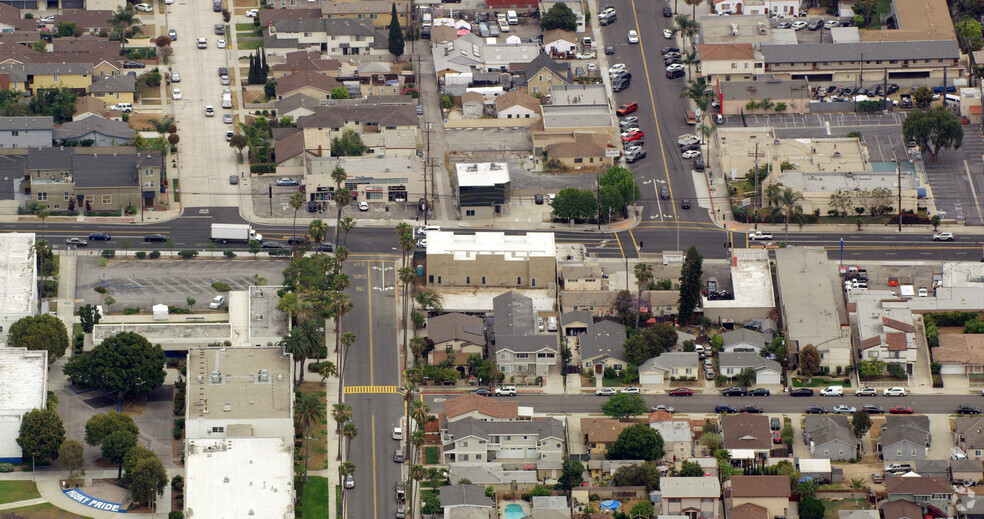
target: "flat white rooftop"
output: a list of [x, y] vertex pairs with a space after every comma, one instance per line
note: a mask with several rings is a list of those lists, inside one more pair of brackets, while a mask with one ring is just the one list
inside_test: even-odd
[[770, 308], [775, 306], [771, 272], [768, 253], [767, 249], [733, 249], [731, 272], [734, 300], [704, 300], [702, 305], [706, 308]]
[[19, 314], [28, 315], [33, 313], [36, 305], [36, 263], [34, 249], [35, 233], [1, 233], [0, 238], [0, 314]]
[[427, 234], [426, 255], [453, 254], [456, 261], [475, 260], [478, 255], [504, 255], [506, 261], [523, 261], [532, 257], [556, 257], [556, 247], [553, 233], [545, 233], [533, 232], [520, 235], [507, 235], [502, 232], [478, 232], [474, 234], [457, 234], [446, 231], [434, 231]]
[[47, 350], [36, 351], [23, 348], [0, 348], [0, 414], [7, 414], [11, 411], [18, 415], [35, 408], [43, 408], [47, 397]]
[[188, 419], [236, 419], [292, 417], [292, 370], [293, 364], [289, 355], [285, 355], [280, 347], [207, 347], [189, 349], [187, 367], [189, 404]]
[[294, 518], [293, 457], [292, 446], [279, 438], [227, 438], [219, 440], [187, 440], [186, 459], [185, 512], [187, 517], [216, 519], [253, 518]]
[[470, 187], [491, 186], [508, 183], [510, 180], [508, 168], [508, 164], [503, 162], [498, 162], [494, 163], [456, 163], [456, 170], [459, 187]]
[[943, 286], [949, 288], [967, 287], [970, 288], [984, 288], [984, 263], [974, 262], [947, 262], [943, 264]]

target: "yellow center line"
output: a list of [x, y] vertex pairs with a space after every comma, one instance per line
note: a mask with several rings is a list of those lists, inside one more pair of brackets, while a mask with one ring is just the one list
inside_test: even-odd
[[373, 518], [378, 517], [377, 502], [378, 504], [377, 494], [376, 473], [376, 462], [375, 419], [374, 414], [371, 418], [371, 433], [372, 453], [373, 475], [372, 479], [373, 483]]
[[[642, 32], [639, 26], [639, 19], [636, 8], [635, 0], [631, 0], [632, 7], [636, 31], [640, 36], [639, 41], [639, 46], [643, 59], [643, 63], [652, 110], [652, 115], [655, 121], [658, 141], [668, 188], [670, 192], [670, 204], [673, 211], [673, 217], [677, 220], [676, 204], [673, 203], [674, 197], [668, 166], [666, 155], [656, 110], [657, 105], [655, 101], [644, 48], [641, 36]], [[662, 219], [662, 212], [660, 208], [660, 216]]]
[[632, 229], [629, 229], [629, 233], [632, 241], [633, 246], [638, 252], [638, 246], [635, 238]]
[[621, 241], [617, 233], [616, 232], [615, 236], [618, 243], [621, 254], [625, 259], [625, 254]]
[[369, 333], [370, 377], [370, 386], [374, 386], [373, 348], [373, 341], [372, 326], [373, 322], [372, 317], [372, 288], [371, 277], [370, 262], [366, 262], [367, 275], [366, 279], [367, 283], [368, 313]]

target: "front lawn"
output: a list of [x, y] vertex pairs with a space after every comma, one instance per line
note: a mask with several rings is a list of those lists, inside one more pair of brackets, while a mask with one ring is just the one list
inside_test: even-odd
[[822, 500], [821, 501], [824, 505], [825, 510], [824, 519], [838, 519], [838, 511], [841, 510], [868, 509], [867, 504], [865, 500], [861, 499], [845, 499], [840, 501]]
[[304, 484], [302, 499], [303, 512], [305, 519], [324, 519], [329, 517], [329, 500], [330, 486], [327, 478], [315, 476], [310, 476]]
[[313, 393], [319, 396], [319, 400], [324, 406], [323, 411], [327, 417], [319, 423], [312, 425], [308, 432], [309, 436], [307, 440], [308, 469], [313, 471], [327, 468], [327, 433], [328, 421], [330, 419], [330, 412], [327, 407], [326, 396], [323, 383], [311, 381], [307, 381], [299, 386], [299, 391], [303, 393]]
[[235, 28], [237, 32], [252, 32], [259, 28], [253, 23], [236, 23]]
[[35, 505], [6, 510], [18, 518], [31, 519], [93, 519], [92, 517], [77, 515], [61, 509], [47, 502]]
[[836, 386], [851, 387], [851, 383], [849, 379], [842, 378], [832, 379], [817, 377], [810, 379], [803, 377], [792, 377], [792, 387], [819, 387]]
[[24, 500], [33, 499], [40, 497], [35, 482], [28, 480], [9, 480], [7, 481], [0, 481], [0, 504], [10, 503]]
[[424, 454], [425, 464], [429, 465], [433, 465], [439, 463], [438, 447], [434, 446], [424, 447]]
[[261, 39], [257, 41], [237, 41], [238, 49], [243, 50], [255, 50], [262, 47], [263, 43]]

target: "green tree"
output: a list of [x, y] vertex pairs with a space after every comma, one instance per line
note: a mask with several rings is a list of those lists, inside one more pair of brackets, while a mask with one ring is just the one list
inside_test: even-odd
[[930, 222], [933, 227], [934, 232], [938, 230], [938, 226], [940, 225], [942, 221], [940, 216], [938, 215], [934, 215], [930, 218]]
[[702, 257], [697, 251], [696, 247], [692, 246], [688, 249], [681, 271], [680, 284], [680, 296], [678, 304], [678, 322], [682, 325], [688, 324], [692, 321], [694, 312], [698, 305], [700, 300], [702, 269]]
[[130, 478], [131, 481], [129, 487], [132, 499], [137, 503], [150, 504], [158, 496], [162, 495], [168, 481], [167, 473], [160, 459], [156, 455], [152, 457], [141, 459], [136, 465]]
[[398, 58], [404, 53], [405, 47], [403, 31], [400, 25], [395, 3], [392, 4], [391, 21], [389, 26], [388, 43], [388, 49], [391, 54]]
[[165, 361], [163, 351], [159, 345], [153, 345], [141, 335], [131, 332], [122, 332], [114, 336], [109, 337], [87, 354], [74, 356], [65, 364], [63, 371], [73, 383], [109, 391], [116, 391], [131, 397], [141, 396], [150, 393], [163, 383], [165, 376], [164, 365]]
[[359, 134], [351, 130], [344, 130], [343, 134], [339, 137], [333, 138], [331, 142], [331, 150], [333, 155], [338, 156], [362, 156], [369, 148], [363, 143]]
[[[651, 264], [641, 262], [634, 265], [634, 274], [637, 284], [637, 299], [641, 302], [642, 298], [641, 293], [647, 287], [653, 276], [653, 268]], [[639, 329], [639, 322], [641, 311], [637, 311], [636, 314], [635, 328]]]
[[799, 517], [802, 519], [823, 519], [825, 513], [825, 509], [823, 503], [814, 497], [806, 497], [808, 498], [801, 499], [797, 506], [799, 513]]
[[156, 455], [153, 451], [141, 446], [135, 446], [126, 453], [122, 461], [123, 473], [122, 481], [124, 485], [129, 486], [132, 480], [133, 473], [139, 461], [147, 458], [156, 457]]
[[584, 466], [579, 460], [568, 458], [562, 462], [562, 473], [555, 488], [560, 490], [569, 491], [574, 488], [581, 486], [583, 480]]
[[862, 409], [859, 409], [852, 414], [852, 431], [856, 438], [860, 439], [869, 431], [872, 426], [872, 422], [867, 412]]
[[[75, 440], [64, 440], [59, 448], [59, 453], [58, 457], [59, 461], [69, 472], [69, 479], [74, 479], [79, 475], [81, 470], [84, 465], [84, 449], [82, 444]], [[84, 470], [80, 473], [84, 476]]]
[[695, 104], [702, 112], [706, 112], [709, 107], [713, 97], [712, 91], [710, 87], [706, 82], [704, 78], [698, 78], [687, 82], [687, 86], [681, 92], [680, 97], [692, 100]]
[[50, 314], [40, 314], [19, 319], [10, 326], [8, 334], [8, 346], [37, 351], [42, 350], [48, 351], [48, 362], [52, 363], [63, 356], [68, 348], [69, 342], [67, 331], [62, 320]]
[[702, 434], [699, 439], [699, 443], [707, 448], [711, 452], [717, 451], [723, 444], [723, 439], [722, 435], [716, 432], [707, 431]]
[[591, 190], [570, 187], [560, 190], [554, 200], [552, 207], [552, 211], [555, 218], [569, 220], [587, 220], [597, 215], [597, 201], [594, 194]]
[[541, 29], [545, 31], [556, 29], [572, 32], [577, 29], [577, 23], [576, 16], [567, 4], [563, 2], [558, 2], [551, 7], [547, 12], [542, 15], [540, 23]]
[[794, 438], [794, 430], [791, 423], [786, 423], [783, 427], [780, 434], [783, 442], [788, 445], [792, 445]]
[[659, 432], [645, 424], [635, 424], [622, 430], [618, 437], [606, 453], [606, 458], [610, 460], [637, 460], [654, 461], [662, 458], [664, 454], [664, 442]]
[[785, 241], [788, 241], [788, 230], [790, 220], [794, 219], [802, 224], [803, 218], [803, 209], [800, 203], [803, 199], [803, 195], [787, 187], [779, 191], [775, 201], [774, 209], [777, 214], [784, 216], [785, 236]]
[[62, 420], [54, 410], [48, 409], [42, 410], [36, 408], [24, 414], [16, 441], [21, 448], [25, 459], [31, 459], [35, 462], [41, 462], [57, 459], [59, 455], [59, 450], [65, 439], [65, 430]]
[[289, 330], [288, 334], [281, 339], [279, 345], [283, 347], [285, 352], [291, 354], [294, 362], [300, 366], [295, 370], [300, 372], [298, 383], [303, 383], [304, 379], [304, 372], [303, 365], [307, 358], [315, 357], [320, 349], [324, 344], [324, 332], [319, 331], [315, 319], [311, 319], [300, 322]]
[[684, 461], [680, 470], [678, 474], [679, 477], [701, 477], [704, 475], [704, 471], [700, 465], [694, 462]]
[[332, 89], [331, 94], [331, 99], [349, 99], [350, 97], [347, 89], [341, 86], [337, 86]]
[[912, 110], [902, 124], [903, 136], [907, 141], [915, 141], [923, 153], [929, 153], [931, 161], [939, 160], [939, 150], [944, 149], [957, 149], [962, 145], [963, 129], [958, 117], [950, 112], [944, 107], [939, 106], [928, 110]]
[[130, 432], [121, 430], [113, 432], [104, 437], [101, 443], [101, 453], [104, 460], [110, 463], [115, 463], [119, 465], [117, 478], [121, 480], [122, 474], [122, 463], [129, 450], [135, 447], [137, 442], [137, 436]]
[[654, 513], [654, 508], [652, 504], [649, 500], [641, 500], [632, 507], [629, 515], [633, 518], [637, 518], [641, 517], [646, 518], [651, 518]]
[[76, 37], [81, 36], [83, 31], [79, 28], [75, 22], [59, 22], [57, 26], [57, 35], [60, 37]]
[[135, 33], [141, 32], [140, 27], [141, 22], [136, 16], [133, 4], [127, 4], [117, 7], [111, 18], [107, 20], [110, 26], [113, 27], [113, 33], [111, 39], [119, 39], [121, 43], [121, 54], [125, 54], [125, 47], [126, 39]]
[[[319, 395], [314, 393], [300, 393], [295, 400], [294, 413], [294, 418], [295, 424], [299, 425], [303, 432], [305, 448], [304, 454], [305, 466], [305, 472], [307, 471], [308, 457], [309, 432], [312, 425], [320, 423], [325, 419], [325, 408]], [[347, 423], [354, 425], [351, 421]]]
[[648, 413], [648, 409], [641, 395], [619, 393], [621, 394], [612, 395], [607, 402], [603, 403], [601, 407], [603, 413], [607, 416], [621, 420], [628, 420], [631, 416]]
[[648, 492], [659, 488], [660, 474], [660, 467], [658, 462], [652, 461], [647, 461], [643, 463], [620, 467], [613, 476], [613, 481], [615, 486], [640, 486], [645, 487]]
[[603, 174], [599, 180], [599, 184], [602, 191], [607, 187], [613, 189], [618, 195], [623, 206], [618, 209], [624, 214], [625, 206], [630, 205], [634, 203], [641, 198], [641, 190], [634, 177], [628, 169], [617, 166], [612, 166]]
[[857, 370], [859, 375], [862, 379], [867, 380], [882, 373], [886, 364], [882, 361], [876, 359], [874, 360], [868, 360], [857, 362]]
[[75, 105], [78, 95], [70, 89], [66, 87], [59, 88], [43, 88], [35, 90], [35, 94], [32, 98], [29, 105], [31, 112], [37, 115], [45, 115], [54, 117], [55, 123], [62, 123], [71, 121], [75, 111]]
[[964, 54], [979, 50], [984, 46], [984, 35], [982, 35], [982, 24], [970, 17], [965, 17], [958, 22], [954, 23], [954, 27], [959, 45]]
[[86, 423], [85, 428], [85, 442], [91, 446], [100, 446], [104, 437], [113, 432], [122, 430], [127, 431], [136, 436], [139, 436], [139, 429], [132, 418], [129, 416], [114, 410], [109, 412], [92, 416]]
[[801, 350], [800, 359], [800, 370], [803, 375], [808, 376], [812, 376], [820, 372], [820, 356], [818, 350], [813, 345], [808, 344]]
[[934, 93], [926, 85], [923, 85], [911, 90], [911, 96], [916, 109], [925, 110], [929, 108], [932, 102]]

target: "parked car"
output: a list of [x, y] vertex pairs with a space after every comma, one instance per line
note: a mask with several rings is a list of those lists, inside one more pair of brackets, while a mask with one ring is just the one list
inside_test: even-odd
[[663, 404], [659, 404], [661, 405], [651, 406], [650, 411], [651, 412], [664, 411], [672, 414], [676, 410], [671, 406]]
[[146, 3], [135, 4], [134, 8], [138, 11], [145, 12], [149, 12], [147, 13], [153, 12], [153, 9], [151, 5]]
[[760, 406], [756, 405], [745, 405], [740, 410], [741, 413], [747, 413], [760, 414], [764, 411]]
[[862, 406], [862, 410], [869, 414], [884, 414], [884, 409], [880, 406], [871, 404], [867, 404]]
[[828, 396], [834, 396], [843, 397], [844, 395], [843, 386], [829, 386], [820, 391], [820, 395], [825, 397]]
[[613, 44], [606, 44], [604, 48], [606, 56], [607, 55], [612, 55], [615, 53], [615, 49]]
[[515, 396], [517, 392], [515, 386], [502, 386], [497, 388], [496, 388], [494, 392], [495, 396]]
[[781, 434], [779, 431], [772, 431], [772, 440], [773, 444], [780, 444], [782, 443], [782, 439]]
[[889, 412], [892, 414], [913, 414], [915, 410], [911, 407], [903, 405], [897, 405], [890, 408]]
[[175, 29], [169, 29], [168, 32], [168, 36], [172, 41], [176, 41], [177, 39], [177, 34]]
[[483, 387], [480, 387], [470, 392], [481, 396], [485, 396], [487, 397], [492, 396], [493, 393], [487, 388]]
[[866, 387], [862, 387], [855, 392], [855, 396], [877, 396], [878, 392], [875, 388]]
[[299, 186], [300, 182], [296, 179], [284, 177], [277, 180], [276, 183], [277, 186]]
[[835, 414], [851, 414], [855, 412], [857, 408], [847, 405], [841, 404], [833, 407], [832, 410]]
[[815, 405], [811, 405], [805, 409], [806, 414], [826, 414], [827, 410], [823, 406]]
[[646, 150], [641, 147], [637, 146], [633, 146], [626, 149], [625, 158], [627, 163], [633, 163], [646, 157], [647, 153]]
[[98, 232], [94, 232], [89, 235], [89, 241], [109, 241], [112, 239], [109, 233]]
[[960, 404], [956, 409], [956, 413], [959, 414], [973, 415], [980, 414], [981, 410], [977, 407], [967, 404]]
[[165, 242], [168, 240], [168, 236], [164, 234], [156, 233], [151, 233], [153, 234], [148, 234], [144, 236], [144, 242]]
[[665, 17], [672, 17], [673, 13], [672, 9], [668, 6], [664, 6], [662, 9], [662, 15]]
[[616, 112], [617, 116], [621, 117], [632, 113], [638, 110], [638, 103], [633, 102], [631, 103], [623, 104], [618, 108]]
[[666, 393], [670, 396], [693, 396], [693, 391], [689, 388], [677, 388], [672, 390], [671, 390]]
[[354, 476], [350, 474], [346, 476], [345, 481], [345, 488], [348, 489], [352, 489], [355, 487], [355, 483]]
[[770, 392], [768, 389], [762, 388], [755, 388], [757, 389], [753, 389], [748, 392], [748, 396], [770, 396]]
[[66, 240], [66, 244], [72, 246], [81, 247], [85, 247], [89, 244], [86, 241], [80, 238], [73, 237]]
[[620, 390], [620, 393], [625, 394], [639, 394], [641, 393], [640, 388], [636, 387], [627, 387]]
[[715, 406], [715, 413], [736, 413], [737, 411], [733, 406], [725, 404], [719, 404]]
[[814, 395], [814, 390], [810, 388], [795, 388], [790, 391], [790, 396], [795, 397], [810, 397]]
[[892, 387], [884, 390], [883, 393], [884, 396], [907, 396], [907, 389], [900, 387]]
[[210, 309], [219, 309], [224, 305], [226, 300], [225, 296], [219, 295], [213, 298], [209, 305]]
[[774, 417], [770, 419], [770, 429], [774, 431], [779, 431], [781, 428], [781, 421], [778, 417]]
[[949, 232], [938, 232], [934, 233], [932, 237], [933, 241], [953, 241], [954, 237], [953, 233]]
[[669, 79], [674, 79], [682, 77], [686, 75], [685, 69], [676, 69], [672, 70], [667, 70], [665, 75]]
[[617, 391], [613, 388], [604, 388], [596, 390], [595, 394], [598, 396], [611, 396], [617, 394]]
[[740, 397], [747, 396], [748, 392], [747, 388], [740, 386], [735, 386], [726, 389], [722, 391], [722, 396], [742, 396]]
[[278, 249], [285, 248], [283, 244], [277, 241], [271, 240], [265, 240], [261, 242], [261, 248], [266, 249]]
[[358, 206], [359, 210], [363, 212], [365, 212], [369, 210], [369, 206], [367, 202], [363, 201], [359, 201]]

